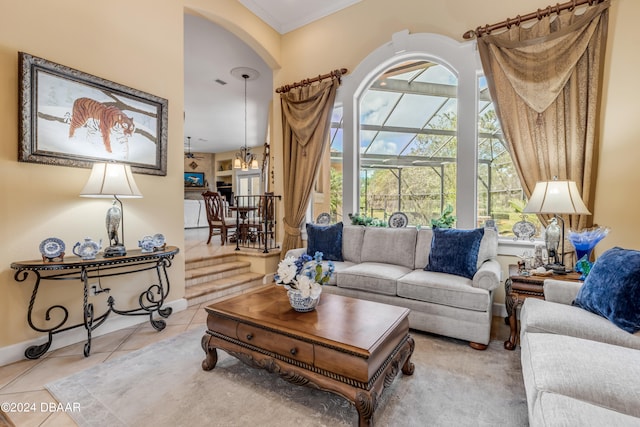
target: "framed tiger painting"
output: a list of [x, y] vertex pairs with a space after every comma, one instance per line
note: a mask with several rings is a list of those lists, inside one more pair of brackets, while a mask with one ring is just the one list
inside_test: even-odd
[[167, 161], [167, 138], [168, 100], [25, 53], [19, 52], [20, 131], [18, 153], [18, 161], [55, 165], [90, 168], [94, 162], [114, 161], [129, 164], [134, 172], [156, 175], [166, 175]]

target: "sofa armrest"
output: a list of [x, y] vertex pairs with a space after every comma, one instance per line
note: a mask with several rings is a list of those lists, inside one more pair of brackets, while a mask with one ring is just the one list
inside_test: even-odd
[[472, 286], [478, 288], [485, 289], [492, 292], [500, 283], [500, 277], [501, 267], [497, 260], [488, 260], [482, 264], [475, 274], [472, 280]]
[[292, 249], [288, 250], [285, 256], [285, 258], [287, 257], [291, 257], [298, 258], [302, 255], [306, 253], [307, 249], [305, 248], [294, 248], [296, 249]]
[[545, 300], [562, 304], [571, 305], [582, 285], [580, 282], [572, 282], [553, 279], [546, 279], [543, 285]]

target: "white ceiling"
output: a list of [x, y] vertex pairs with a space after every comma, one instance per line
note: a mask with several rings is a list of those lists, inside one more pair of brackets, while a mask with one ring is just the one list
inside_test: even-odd
[[302, 0], [238, 0], [245, 6], [269, 25], [281, 34], [286, 33], [300, 27], [352, 5], [360, 2], [362, 0]]
[[[234, 35], [202, 17], [191, 15], [185, 15], [184, 97], [185, 119], [184, 125], [185, 147], [186, 151], [187, 137], [191, 137], [191, 152], [221, 152], [237, 150], [244, 145], [245, 126], [244, 81], [232, 75], [231, 70], [238, 67], [246, 67], [256, 70], [259, 74], [258, 79], [247, 81], [247, 146], [262, 146], [265, 142], [268, 117], [268, 109], [274, 94], [272, 72], [263, 60], [250, 48]], [[221, 85], [217, 80], [227, 83]]]
[[[187, 151], [187, 137], [191, 137], [191, 152], [211, 153], [238, 150], [245, 142], [245, 124], [244, 81], [231, 75], [231, 70], [238, 67], [247, 67], [258, 71], [259, 78], [247, 81], [247, 127], [246, 138], [248, 147], [261, 147], [266, 140], [269, 107], [274, 95], [272, 72], [263, 60], [239, 38], [202, 17], [186, 14], [184, 18], [184, 51], [184, 82], [185, 100], [184, 144]], [[356, 3], [362, 0], [324, 0], [320, 1], [280, 0], [238, 0], [246, 7], [281, 34], [288, 32]], [[227, 84], [219, 84], [216, 80], [223, 81]]]

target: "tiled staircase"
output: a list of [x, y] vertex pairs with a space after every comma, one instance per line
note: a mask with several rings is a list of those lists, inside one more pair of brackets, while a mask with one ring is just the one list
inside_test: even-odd
[[185, 270], [186, 289], [185, 296], [190, 306], [246, 292], [263, 285], [264, 274], [250, 272], [250, 262], [238, 260], [235, 253], [223, 253], [222, 254], [186, 261]]

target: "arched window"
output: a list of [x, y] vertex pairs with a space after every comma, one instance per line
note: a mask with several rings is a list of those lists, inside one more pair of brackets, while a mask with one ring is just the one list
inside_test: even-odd
[[333, 219], [349, 222], [348, 214], [358, 213], [384, 222], [395, 212], [405, 212], [411, 225], [430, 226], [450, 205], [456, 218], [455, 226], [459, 228], [474, 228], [493, 218], [502, 235], [510, 234], [512, 224], [521, 219], [518, 210], [523, 204], [523, 194], [487, 91], [474, 41], [461, 43], [436, 34], [410, 34], [403, 32], [394, 35], [392, 41], [373, 52], [349, 75], [344, 78], [332, 119], [330, 159], [330, 208]]
[[456, 202], [457, 136], [457, 77], [446, 67], [432, 60], [414, 59], [393, 65], [378, 76], [360, 98], [359, 143], [360, 183], [359, 214], [385, 221], [395, 212], [401, 212], [407, 216], [410, 225], [429, 225], [432, 218], [438, 218], [445, 209], [454, 209]]

